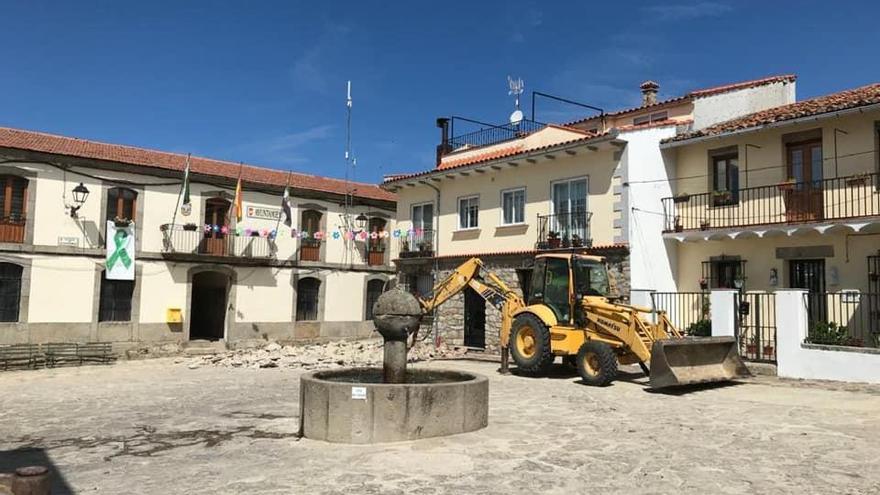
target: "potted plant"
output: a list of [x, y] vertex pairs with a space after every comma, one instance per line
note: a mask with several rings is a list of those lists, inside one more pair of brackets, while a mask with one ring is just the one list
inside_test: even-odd
[[847, 178], [845, 182], [846, 185], [852, 187], [864, 185], [868, 182], [868, 174], [864, 173], [860, 173]]
[[188, 231], [194, 231], [198, 230], [198, 228], [197, 224], [193, 223], [187, 223], [183, 225], [183, 230]]
[[773, 356], [774, 351], [774, 347], [773, 345], [768, 343], [763, 346], [763, 357], [768, 357]]
[[123, 218], [119, 217], [115, 217], [114, 219], [114, 223], [117, 228], [125, 228], [130, 226], [132, 222], [131, 219]]
[[796, 181], [793, 177], [789, 177], [787, 180], [777, 184], [778, 191], [789, 191], [793, 190], [796, 183]]
[[559, 232], [555, 231], [550, 231], [547, 238], [549, 247], [552, 249], [559, 248], [561, 243], [561, 240], [559, 236]]
[[675, 232], [682, 232], [683, 230], [683, 226], [681, 222], [681, 217], [677, 215], [676, 215], [674, 219], [674, 228]]
[[676, 203], [683, 203], [688, 202], [690, 198], [690, 194], [686, 193], [682, 193], [673, 197], [673, 202]]
[[699, 281], [699, 285], [701, 290], [704, 291], [708, 290], [708, 282], [705, 278], [701, 278]]
[[700, 226], [701, 230], [708, 230], [709, 226], [710, 228], [710, 224], [709, 220], [705, 219], [703, 221], [702, 219]]
[[757, 353], [757, 344], [756, 340], [754, 336], [750, 336], [748, 341], [746, 345], [746, 351], [747, 355], [756, 355]]
[[571, 240], [572, 246], [575, 247], [582, 247], [583, 245], [583, 241], [581, 237], [577, 234], [573, 234]]

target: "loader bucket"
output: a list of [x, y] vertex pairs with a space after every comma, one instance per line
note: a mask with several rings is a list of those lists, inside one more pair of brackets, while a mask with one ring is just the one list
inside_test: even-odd
[[738, 354], [736, 340], [732, 337], [686, 337], [654, 341], [652, 348], [650, 367], [650, 386], [652, 389], [692, 384], [725, 381], [750, 375]]

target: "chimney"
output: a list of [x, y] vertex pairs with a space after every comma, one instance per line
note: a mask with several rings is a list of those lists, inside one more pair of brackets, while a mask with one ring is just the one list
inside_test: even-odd
[[449, 133], [450, 118], [436, 118], [436, 126], [441, 129], [441, 143], [437, 146], [436, 161], [436, 165], [439, 166], [441, 162], [442, 157], [451, 151], [451, 147], [449, 141], [450, 138]]
[[642, 106], [654, 105], [657, 101], [657, 95], [659, 88], [659, 84], [653, 81], [649, 80], [644, 82], [640, 86], [642, 97]]

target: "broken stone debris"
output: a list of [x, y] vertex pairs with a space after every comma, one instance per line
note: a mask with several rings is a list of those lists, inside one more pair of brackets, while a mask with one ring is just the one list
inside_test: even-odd
[[[192, 369], [197, 369], [203, 366], [262, 369], [269, 368], [295, 368], [307, 370], [316, 370], [343, 367], [360, 367], [381, 366], [383, 357], [382, 340], [375, 339], [366, 341], [343, 341], [318, 344], [294, 345], [282, 345], [276, 342], [267, 342], [263, 347], [255, 348], [241, 349], [194, 357], [186, 360], [174, 360]], [[452, 359], [461, 357], [468, 351], [462, 347], [449, 346], [444, 343], [436, 346], [429, 342], [420, 342], [408, 350], [408, 362], [427, 361], [437, 359]]]

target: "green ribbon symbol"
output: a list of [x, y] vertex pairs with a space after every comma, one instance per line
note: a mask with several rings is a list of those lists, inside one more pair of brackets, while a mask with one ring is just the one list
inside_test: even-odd
[[115, 250], [108, 260], [107, 263], [108, 269], [112, 269], [115, 264], [120, 260], [127, 270], [131, 265], [132, 261], [127, 252], [124, 246], [124, 244], [128, 235], [125, 230], [117, 230], [114, 238]]

